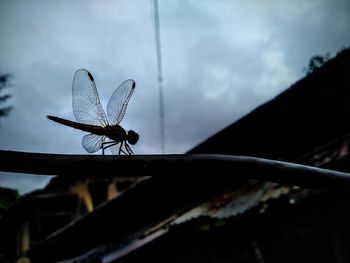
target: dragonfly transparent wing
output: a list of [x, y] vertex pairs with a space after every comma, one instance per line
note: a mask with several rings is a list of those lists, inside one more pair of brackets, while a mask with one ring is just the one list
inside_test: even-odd
[[84, 136], [82, 141], [82, 145], [85, 150], [90, 153], [93, 153], [101, 149], [102, 143], [104, 143], [106, 136], [101, 136], [93, 134], [89, 134]]
[[76, 71], [73, 80], [72, 91], [73, 103], [72, 101], [73, 111], [75, 116], [78, 121], [85, 124], [104, 126], [108, 125], [108, 121], [101, 105], [96, 86], [95, 82], [91, 74], [87, 70], [81, 69]]
[[112, 95], [107, 107], [107, 113], [109, 121], [112, 125], [119, 124], [123, 118], [125, 114], [128, 103], [134, 91], [136, 85], [134, 80], [129, 79], [127, 80], [126, 80], [116, 89]]
[[119, 153], [120, 143], [116, 144], [110, 147], [110, 150], [113, 155], [119, 155]]

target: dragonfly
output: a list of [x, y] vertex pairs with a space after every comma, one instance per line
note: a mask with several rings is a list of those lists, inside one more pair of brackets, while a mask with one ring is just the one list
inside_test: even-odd
[[131, 155], [133, 152], [129, 144], [134, 145], [139, 141], [139, 135], [133, 130], [126, 131], [120, 124], [124, 116], [130, 99], [135, 89], [136, 85], [135, 80], [128, 79], [121, 83], [113, 93], [107, 105], [107, 117], [101, 104], [94, 79], [91, 73], [84, 69], [80, 69], [75, 72], [72, 87], [72, 106], [74, 115], [78, 122], [72, 121], [49, 115], [46, 118], [61, 124], [90, 133], [83, 137], [82, 142], [82, 146], [87, 152], [92, 153], [102, 149], [102, 155], [104, 155], [106, 149], [110, 148], [113, 154], [119, 154]]

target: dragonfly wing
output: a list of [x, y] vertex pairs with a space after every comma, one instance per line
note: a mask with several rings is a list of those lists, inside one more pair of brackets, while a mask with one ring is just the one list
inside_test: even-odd
[[72, 101], [73, 111], [75, 116], [78, 121], [85, 124], [104, 126], [108, 125], [108, 121], [101, 105], [97, 90], [95, 82], [91, 74], [87, 70], [83, 69], [78, 69], [75, 73], [73, 80], [72, 91], [73, 103]]
[[120, 145], [119, 143], [117, 144], [116, 144], [110, 147], [110, 150], [113, 155], [119, 155], [119, 151]]
[[130, 79], [126, 80], [116, 89], [112, 95], [107, 107], [107, 112], [108, 118], [110, 122], [112, 125], [119, 124], [123, 118], [125, 114], [128, 103], [134, 91], [136, 85], [134, 80]]
[[103, 144], [107, 136], [101, 136], [93, 134], [89, 134], [84, 136], [82, 141], [82, 145], [85, 150], [90, 153], [93, 153], [97, 151], [102, 148], [102, 142]]

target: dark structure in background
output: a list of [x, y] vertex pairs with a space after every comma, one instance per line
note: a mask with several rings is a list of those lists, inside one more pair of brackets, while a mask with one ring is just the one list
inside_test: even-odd
[[[213, 174], [212, 178], [177, 176], [146, 178], [130, 178], [122, 179], [109, 176], [76, 178], [73, 174], [71, 180], [58, 176], [44, 189], [21, 198], [12, 208], [0, 223], [1, 238], [0, 262], [56, 262], [59, 256], [69, 262], [247, 262], [350, 262], [350, 210], [347, 203], [350, 193], [343, 191], [322, 191], [253, 180], [234, 180], [222, 179], [219, 174]], [[343, 51], [320, 68], [316, 69], [275, 98], [194, 148], [189, 153], [210, 153], [253, 156], [300, 163], [350, 172], [350, 125], [349, 116], [350, 94], [350, 49]]]
[[18, 191], [8, 188], [0, 187], [0, 221], [2, 217], [12, 205], [12, 204], [16, 202], [19, 197]]
[[[340, 52], [337, 57], [329, 61], [323, 66], [296, 83], [272, 100], [259, 107], [243, 118], [213, 136], [193, 149], [188, 153], [214, 153], [244, 155], [291, 161], [298, 160], [305, 154], [331, 142], [340, 139], [350, 132], [349, 112], [350, 98], [350, 79], [349, 75], [350, 55], [350, 49]], [[303, 163], [314, 164], [306, 159]]]

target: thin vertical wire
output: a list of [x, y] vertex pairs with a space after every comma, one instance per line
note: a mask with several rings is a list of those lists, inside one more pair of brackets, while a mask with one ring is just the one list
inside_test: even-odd
[[165, 151], [165, 134], [164, 113], [164, 102], [163, 81], [163, 77], [161, 48], [160, 31], [159, 13], [158, 4], [158, 0], [154, 0], [154, 11], [155, 31], [156, 45], [157, 65], [158, 75], [159, 97], [159, 108], [160, 120], [161, 152], [164, 153]]

